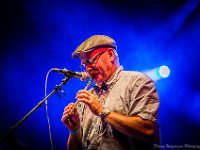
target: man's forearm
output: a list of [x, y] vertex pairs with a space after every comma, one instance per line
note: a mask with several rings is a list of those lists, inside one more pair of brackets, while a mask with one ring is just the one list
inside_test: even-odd
[[82, 133], [80, 130], [78, 133], [72, 134], [70, 133], [67, 144], [67, 149], [70, 150], [80, 150], [82, 146], [82, 141], [81, 143], [82, 137]]
[[155, 123], [148, 120], [145, 120], [141, 118], [138, 116], [130, 116], [132, 117], [122, 115], [114, 112], [111, 112], [104, 120], [114, 128], [119, 131], [130, 137], [134, 137], [138, 135], [145, 136], [151, 136], [154, 132], [155, 127]]

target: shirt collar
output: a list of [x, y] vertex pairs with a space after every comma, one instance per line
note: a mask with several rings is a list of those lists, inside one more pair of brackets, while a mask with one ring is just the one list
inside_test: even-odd
[[102, 90], [107, 91], [113, 87], [117, 81], [121, 76], [121, 74], [123, 70], [123, 66], [119, 66], [112, 76], [106, 81], [102, 83], [102, 86], [100, 86], [97, 84], [95, 84], [94, 89], [95, 90], [98, 95], [100, 91], [101, 92], [104, 91]]
[[110, 85], [114, 83], [118, 80], [121, 75], [122, 69], [123, 71], [123, 66], [119, 66], [112, 76], [105, 82], [106, 85]]

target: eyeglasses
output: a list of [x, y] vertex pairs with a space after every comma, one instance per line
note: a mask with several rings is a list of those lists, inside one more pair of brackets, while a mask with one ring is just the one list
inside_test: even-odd
[[97, 54], [91, 58], [87, 60], [83, 63], [81, 63], [80, 67], [83, 68], [87, 66], [88, 65], [95, 65], [98, 60], [102, 54], [106, 52], [108, 50], [104, 50], [106, 51], [103, 51]]

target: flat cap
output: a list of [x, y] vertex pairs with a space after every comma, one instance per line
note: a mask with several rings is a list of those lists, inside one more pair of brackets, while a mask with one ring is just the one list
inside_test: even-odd
[[80, 54], [87, 52], [89, 52], [95, 49], [103, 47], [111, 47], [115, 49], [117, 49], [117, 46], [115, 40], [108, 36], [104, 35], [94, 35], [90, 37], [80, 44], [72, 54], [72, 58], [76, 58], [80, 56]]

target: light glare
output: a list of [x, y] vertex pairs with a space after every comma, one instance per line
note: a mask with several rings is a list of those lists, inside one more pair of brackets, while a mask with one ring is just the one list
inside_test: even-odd
[[159, 75], [163, 78], [167, 78], [170, 74], [170, 70], [168, 66], [160, 66], [159, 71]]

